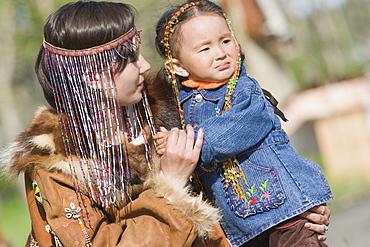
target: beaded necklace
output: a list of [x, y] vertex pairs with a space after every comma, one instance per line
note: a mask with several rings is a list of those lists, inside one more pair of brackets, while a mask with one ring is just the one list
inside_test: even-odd
[[[165, 29], [163, 38], [165, 54], [167, 61], [170, 61], [170, 68], [168, 71], [168, 75], [171, 80], [178, 107], [182, 128], [185, 129], [185, 123], [182, 109], [179, 98], [179, 89], [177, 84], [176, 75], [173, 69], [171, 62], [173, 58], [171, 48], [169, 41], [169, 37], [174, 31], [174, 26], [179, 23], [178, 17], [188, 9], [194, 6], [202, 4], [201, 2], [192, 2], [182, 6], [169, 20]], [[236, 157], [234, 157], [221, 163], [221, 166], [223, 170], [224, 180], [226, 187], [233, 186], [233, 191], [237, 194], [238, 198], [245, 201], [246, 199], [245, 194], [240, 185], [240, 181], [247, 186], [249, 185]], [[240, 48], [238, 44], [234, 33], [231, 26], [231, 21], [227, 17], [225, 12], [223, 16], [235, 42], [235, 48], [237, 51], [238, 55], [234, 73], [229, 80], [227, 84], [227, 89], [224, 100], [224, 105], [220, 115], [224, 115], [225, 111], [232, 107], [231, 100], [231, 95], [235, 90], [239, 76], [241, 65], [242, 64], [241, 59]], [[202, 166], [202, 169], [207, 172], [213, 172], [219, 164], [215, 163], [213, 169], [207, 169]], [[193, 181], [193, 183], [199, 187], [199, 181]]]

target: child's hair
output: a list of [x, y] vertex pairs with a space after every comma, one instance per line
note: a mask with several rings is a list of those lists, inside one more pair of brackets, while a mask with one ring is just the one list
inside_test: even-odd
[[164, 58], [166, 58], [164, 43], [164, 35], [166, 27], [172, 16], [183, 6], [187, 3], [200, 3], [190, 7], [185, 11], [180, 14], [177, 19], [177, 22], [173, 29], [173, 33], [169, 37], [169, 42], [171, 46], [172, 53], [174, 57], [178, 56], [180, 50], [179, 49], [181, 41], [181, 37], [180, 33], [181, 27], [181, 23], [206, 13], [219, 15], [223, 18], [224, 12], [222, 8], [216, 4], [210, 1], [206, 0], [196, 1], [191, 1], [189, 0], [183, 4], [176, 6], [174, 6], [165, 12], [162, 16], [157, 23], [156, 30], [156, 47], [159, 54]]
[[[166, 58], [166, 54], [164, 44], [164, 35], [166, 27], [171, 18], [175, 13], [179, 11], [181, 7], [188, 3], [199, 3], [189, 8], [178, 16], [177, 22], [173, 28], [173, 32], [169, 36], [169, 42], [171, 46], [172, 55], [175, 57], [178, 56], [180, 50], [179, 49], [181, 46], [181, 37], [180, 32], [181, 28], [181, 24], [186, 21], [201, 15], [208, 14], [214, 14], [219, 16], [224, 17], [225, 12], [222, 7], [208, 0], [204, 0], [196, 1], [189, 0], [182, 4], [172, 7], [164, 13], [158, 21], [156, 27], [156, 37], [155, 42], [156, 48], [159, 54], [164, 58]], [[244, 61], [244, 55], [241, 50], [241, 60]]]
[[[113, 40], [124, 34], [134, 26], [134, 22], [135, 12], [134, 8], [126, 4], [110, 2], [80, 1], [71, 3], [65, 5], [54, 12], [48, 17], [44, 25], [43, 32], [45, 41], [57, 47], [73, 50], [79, 50], [93, 47], [101, 45]], [[50, 105], [55, 108], [54, 98], [50, 80], [50, 76], [45, 61], [45, 56], [44, 47], [41, 45], [35, 65], [35, 71], [44, 93], [45, 98]], [[136, 59], [137, 53], [128, 51], [123, 45], [116, 48], [122, 56], [117, 56], [115, 73], [121, 72], [129, 61]]]

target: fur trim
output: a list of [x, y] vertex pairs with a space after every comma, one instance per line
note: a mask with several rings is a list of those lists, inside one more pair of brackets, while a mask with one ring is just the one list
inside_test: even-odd
[[35, 116], [28, 126], [25, 131], [20, 134], [16, 139], [1, 155], [1, 161], [5, 175], [10, 178], [14, 178], [22, 172], [30, 171], [36, 164], [42, 166], [43, 168], [50, 169], [58, 168], [64, 171], [69, 167], [65, 166], [66, 160], [62, 139], [59, 127], [58, 118], [54, 111], [46, 108], [47, 107], [41, 107], [36, 111]]
[[184, 213], [193, 224], [195, 229], [199, 237], [204, 237], [206, 233], [212, 231], [212, 229], [219, 221], [221, 217], [219, 209], [211, 206], [211, 205], [202, 199], [202, 195], [191, 195], [190, 186], [183, 188], [181, 184], [175, 178], [171, 179], [164, 176], [162, 172], [157, 173], [153, 174], [145, 181], [144, 186], [147, 188], [152, 188], [156, 192], [157, 196], [165, 198], [169, 200], [170, 204]]

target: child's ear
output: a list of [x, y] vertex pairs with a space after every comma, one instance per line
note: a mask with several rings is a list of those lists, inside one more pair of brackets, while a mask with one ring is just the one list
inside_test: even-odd
[[[171, 71], [172, 70], [178, 75], [184, 77], [188, 77], [189, 75], [188, 71], [183, 67], [181, 61], [177, 59], [172, 59], [171, 61], [169, 60], [168, 59], [165, 63], [166, 68]], [[172, 63], [172, 67], [171, 65]]]

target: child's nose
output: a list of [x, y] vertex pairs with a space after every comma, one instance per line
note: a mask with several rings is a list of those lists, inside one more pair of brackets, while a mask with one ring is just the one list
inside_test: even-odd
[[216, 50], [216, 57], [217, 59], [221, 59], [225, 57], [226, 55], [226, 53], [224, 49], [222, 48], [224, 47], [218, 47]]

